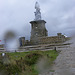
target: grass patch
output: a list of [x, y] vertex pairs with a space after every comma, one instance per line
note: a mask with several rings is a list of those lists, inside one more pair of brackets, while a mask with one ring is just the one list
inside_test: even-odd
[[54, 50], [51, 50], [47, 51], [36, 51], [22, 52], [8, 53], [7, 52], [5, 57], [1, 57], [0, 55], [0, 71], [4, 71], [6, 73], [3, 75], [16, 75], [14, 74], [18, 75], [16, 74], [21, 75], [38, 75], [38, 72], [36, 68], [35, 70], [35, 64], [37, 63], [38, 59], [44, 57], [48, 58], [48, 59], [51, 63], [52, 65], [52, 63], [56, 58], [58, 55], [58, 53]]

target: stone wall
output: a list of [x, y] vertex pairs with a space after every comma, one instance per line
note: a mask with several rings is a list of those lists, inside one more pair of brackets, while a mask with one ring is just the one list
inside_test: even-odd
[[67, 39], [67, 38], [70, 39], [67, 37], [66, 37], [60, 33], [57, 33], [57, 36], [45, 37], [39, 37], [38, 43], [41, 44], [51, 44], [55, 43], [53, 44], [58, 43], [62, 43], [68, 40]]
[[63, 43], [71, 39], [69, 38], [71, 37], [65, 37], [67, 36], [60, 34], [62, 33], [57, 33], [57, 36], [53, 36], [47, 37], [49, 36], [42, 37], [38, 37], [34, 38], [34, 42], [35, 41], [34, 43], [32, 39], [32, 41], [26, 40], [25, 41], [23, 37], [19, 38], [21, 39], [22, 46], [26, 45], [24, 46], [30, 45], [34, 45], [47, 44], [58, 44]]

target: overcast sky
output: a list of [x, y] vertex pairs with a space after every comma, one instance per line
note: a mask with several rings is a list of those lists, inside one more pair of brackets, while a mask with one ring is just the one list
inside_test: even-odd
[[[24, 36], [29, 39], [31, 30], [31, 26], [29, 22], [34, 20], [35, 16], [34, 17], [35, 7], [34, 9], [36, 0], [4, 0], [0, 0], [0, 38], [1, 40], [4, 36], [4, 33], [9, 30], [13, 30], [17, 33], [18, 33], [19, 38], [20, 36]], [[49, 36], [53, 36], [57, 34], [59, 32], [60, 32], [67, 35], [67, 36], [71, 36], [69, 35], [72, 34], [75, 30], [75, 0], [37, 0], [39, 2], [41, 10], [42, 18], [44, 20], [47, 22], [46, 25], [47, 31], [48, 29], [48, 34]]]

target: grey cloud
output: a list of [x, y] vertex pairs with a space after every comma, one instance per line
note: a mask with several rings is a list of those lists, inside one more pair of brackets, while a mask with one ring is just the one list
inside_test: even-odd
[[[75, 14], [74, 14], [75, 10], [74, 9], [75, 9], [75, 5], [74, 4], [75, 4], [75, 1], [74, 0], [67, 0], [65, 1], [65, 0], [56, 0], [57, 1], [53, 0], [53, 2], [52, 2], [53, 4], [49, 3], [47, 4], [48, 6], [47, 6], [48, 7], [47, 9], [49, 9], [46, 11], [46, 13], [42, 14], [45, 15], [46, 14], [46, 16], [44, 16], [46, 19], [47, 20], [47, 28], [48, 28], [48, 30], [51, 30], [52, 31], [52, 30], [57, 32], [64, 32], [65, 33], [68, 34], [65, 30], [68, 30], [68, 32], [72, 32], [72, 27], [74, 31], [74, 27], [75, 27], [74, 23], [75, 25], [74, 16], [75, 16]], [[68, 28], [70, 28], [68, 29]], [[48, 4], [49, 4], [49, 5]], [[53, 33], [54, 33], [54, 32]], [[50, 34], [50, 33], [49, 34]], [[52, 33], [51, 34], [52, 34]]]
[[[33, 18], [35, 17], [34, 15], [35, 7], [34, 9], [35, 3], [37, 1], [33, 0], [0, 0], [0, 25], [1, 29], [0, 30], [1, 33], [0, 34], [1, 37], [0, 38], [1, 39], [3, 35], [6, 31], [7, 30], [11, 29], [15, 29], [18, 33], [19, 36], [24, 36], [29, 39], [30, 35], [31, 28], [29, 22], [35, 19]], [[75, 26], [75, 20], [74, 22], [75, 18], [75, 0], [36, 0], [39, 2], [41, 10], [42, 15], [42, 19], [46, 20], [47, 23], [46, 26], [49, 33], [49, 37], [51, 35], [56, 35], [57, 32], [61, 32], [67, 34], [69, 37], [69, 33], [70, 33], [74, 32]]]

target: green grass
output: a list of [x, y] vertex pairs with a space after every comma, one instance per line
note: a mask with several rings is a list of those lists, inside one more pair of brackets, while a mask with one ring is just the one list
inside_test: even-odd
[[47, 55], [53, 58], [51, 58], [52, 61], [55, 60], [58, 55], [58, 53], [54, 50], [50, 50], [48, 51], [35, 51], [23, 52], [19, 52], [11, 53], [7, 53], [10, 57], [11, 59], [15, 60], [19, 60], [20, 58], [25, 56], [30, 53], [36, 53], [34, 52], [39, 53], [40, 53], [44, 55]]
[[[5, 63], [4, 65], [1, 61], [0, 64], [0, 68], [5, 69], [3, 70], [7, 72], [7, 75], [8, 75], [9, 71], [10, 72], [12, 73], [9, 75], [15, 75], [16, 71], [19, 75], [38, 75], [38, 72], [36, 68], [35, 70], [36, 65], [35, 65], [37, 62], [39, 58], [43, 58], [44, 57], [48, 58], [48, 60], [52, 63], [49, 65], [53, 64], [53, 62], [56, 58], [58, 56], [58, 52], [57, 52], [54, 50], [51, 50], [47, 51], [36, 51], [22, 52], [18, 52], [10, 53], [6, 53], [7, 56], [6, 56], [10, 61], [10, 63], [7, 67]], [[0, 61], [2, 60], [1, 58]]]
[[30, 52], [13, 52], [11, 53], [7, 53], [10, 57], [12, 60], [18, 60], [22, 57], [23, 57], [29, 53]]

